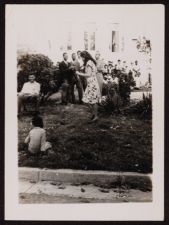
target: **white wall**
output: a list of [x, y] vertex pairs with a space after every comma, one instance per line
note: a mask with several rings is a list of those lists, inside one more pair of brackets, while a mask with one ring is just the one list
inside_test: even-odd
[[[68, 30], [72, 30], [73, 52], [79, 50], [77, 49], [83, 50], [84, 46], [83, 37], [86, 22], [96, 22], [96, 50], [98, 50], [102, 53], [102, 57], [108, 60], [115, 60], [118, 58], [133, 58], [137, 57], [133, 49], [131, 49], [131, 39], [140, 35], [144, 35], [151, 36], [151, 26], [153, 18], [148, 18], [150, 7], [147, 5], [147, 10], [142, 8], [141, 5], [135, 6], [106, 5], [56, 5], [32, 5], [17, 5], [15, 25], [17, 30], [17, 40], [18, 48], [28, 48], [32, 51], [34, 51], [48, 55], [54, 62], [61, 60], [63, 51], [67, 51], [67, 49], [60, 50], [60, 44], [64, 45], [66, 41], [65, 37]], [[124, 52], [112, 53], [109, 51], [109, 47], [111, 36], [111, 32], [114, 26], [116, 26], [115, 29], [118, 29], [120, 33], [120, 50], [121, 48], [121, 40], [124, 36], [125, 48]], [[113, 25], [111, 23], [118, 23], [119, 25]], [[51, 48], [49, 48], [49, 40], [50, 42]]]

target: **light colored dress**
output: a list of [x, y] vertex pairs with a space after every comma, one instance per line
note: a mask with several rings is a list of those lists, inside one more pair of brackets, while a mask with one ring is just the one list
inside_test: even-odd
[[87, 77], [87, 86], [84, 93], [82, 101], [85, 103], [93, 104], [101, 102], [101, 94], [100, 89], [96, 75], [97, 71], [97, 69], [94, 63], [90, 60], [89, 60], [86, 65], [85, 69], [85, 73], [90, 75], [91, 76]]

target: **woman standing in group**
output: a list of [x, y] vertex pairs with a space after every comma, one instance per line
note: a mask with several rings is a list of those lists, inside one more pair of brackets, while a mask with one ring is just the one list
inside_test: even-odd
[[87, 51], [83, 51], [82, 53], [81, 51], [81, 56], [84, 63], [85, 71], [84, 73], [80, 72], [77, 71], [76, 74], [87, 78], [87, 86], [84, 93], [83, 98], [83, 102], [88, 104], [91, 109], [92, 113], [92, 115], [91, 119], [93, 122], [98, 120], [98, 103], [101, 102], [101, 94], [99, 84], [96, 75], [97, 71], [96, 62], [92, 57]]

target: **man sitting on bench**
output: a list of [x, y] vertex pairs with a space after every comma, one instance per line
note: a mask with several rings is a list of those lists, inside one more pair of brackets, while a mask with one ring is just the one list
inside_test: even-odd
[[39, 107], [40, 91], [40, 85], [39, 83], [35, 81], [35, 75], [31, 74], [30, 74], [28, 78], [29, 81], [25, 83], [24, 84], [22, 89], [20, 93], [18, 93], [18, 115], [22, 114], [21, 113], [21, 111], [26, 102], [31, 101], [35, 101], [36, 105], [36, 110], [37, 112]]

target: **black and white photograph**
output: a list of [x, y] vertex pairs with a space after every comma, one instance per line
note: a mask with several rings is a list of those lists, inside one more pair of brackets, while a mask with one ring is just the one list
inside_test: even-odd
[[66, 220], [70, 219], [103, 220], [163, 220], [163, 179], [164, 155], [163, 142], [164, 66], [164, 5], [110, 5], [68, 5], [6, 5], [6, 147], [5, 154], [6, 170], [5, 174], [6, 194], [6, 202], [5, 211], [7, 219], [44, 220]]

